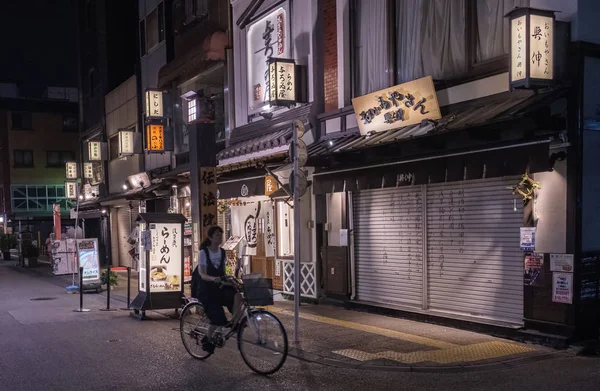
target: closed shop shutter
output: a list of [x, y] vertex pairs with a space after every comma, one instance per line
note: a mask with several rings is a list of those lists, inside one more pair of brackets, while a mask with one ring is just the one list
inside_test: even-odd
[[[519, 248], [519, 234], [524, 212], [521, 200], [512, 195], [510, 189], [520, 178], [498, 178], [421, 186], [372, 190], [353, 193], [353, 218], [357, 299], [366, 302], [416, 308], [437, 313], [483, 321], [499, 321], [515, 324], [523, 324], [523, 255]], [[426, 258], [426, 269], [422, 267]]]
[[491, 179], [431, 185], [427, 187], [427, 207], [428, 297], [429, 309], [473, 317], [521, 324], [523, 316], [523, 255], [519, 248], [520, 228], [523, 222], [523, 204], [507, 188], [517, 183], [518, 178]]
[[353, 206], [357, 299], [364, 301], [414, 307], [422, 307], [423, 296], [423, 256], [422, 187], [406, 187], [364, 191], [353, 193]]

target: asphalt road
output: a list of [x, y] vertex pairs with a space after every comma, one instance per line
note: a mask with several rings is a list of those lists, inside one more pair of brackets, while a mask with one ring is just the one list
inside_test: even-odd
[[[507, 390], [598, 390], [600, 386], [600, 358], [583, 358], [566, 354], [560, 358], [531, 363], [511, 369], [449, 373], [414, 373], [342, 369], [304, 362], [290, 358], [280, 372], [270, 377], [263, 377], [253, 374], [243, 362], [232, 341], [206, 362], [200, 362], [188, 356], [180, 340], [177, 322], [155, 315], [154, 319], [141, 322], [130, 317], [126, 311], [105, 313], [98, 310], [104, 305], [100, 296], [86, 295], [85, 306], [93, 310], [88, 313], [74, 313], [72, 309], [78, 307], [78, 296], [65, 294], [63, 289], [47, 280], [0, 265], [0, 390], [256, 390]], [[33, 301], [29, 299], [41, 297], [53, 300]]]

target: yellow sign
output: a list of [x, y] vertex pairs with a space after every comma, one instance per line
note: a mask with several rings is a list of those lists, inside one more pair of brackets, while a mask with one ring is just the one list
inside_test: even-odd
[[378, 132], [420, 123], [424, 119], [440, 120], [441, 114], [436, 93], [431, 75], [423, 78], [415, 80], [353, 99], [352, 103], [356, 114], [361, 134], [365, 135], [370, 132]]
[[273, 193], [278, 190], [278, 183], [275, 179], [275, 178], [269, 175], [265, 177], [264, 187], [265, 185], [265, 196], [269, 196]]
[[162, 152], [165, 150], [164, 137], [164, 126], [159, 124], [150, 124], [146, 125], [147, 147], [147, 151]]

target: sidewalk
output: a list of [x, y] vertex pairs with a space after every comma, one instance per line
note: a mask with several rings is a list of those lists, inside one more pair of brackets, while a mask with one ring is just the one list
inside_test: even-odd
[[[354, 311], [327, 305], [302, 305], [300, 315], [300, 344], [294, 345], [293, 302], [278, 301], [267, 309], [275, 314], [285, 326], [290, 344], [290, 355], [299, 359], [336, 367], [396, 371], [453, 372], [509, 368], [528, 362], [561, 357], [570, 353], [536, 345], [519, 343], [478, 333], [431, 324]], [[51, 268], [46, 265], [30, 269], [20, 268], [45, 277], [52, 276], [49, 281], [61, 286], [68, 286], [72, 276], [53, 276]], [[126, 273], [119, 272], [119, 283], [111, 293], [111, 301], [126, 303], [127, 293]], [[132, 276], [131, 285], [131, 299], [137, 294], [138, 280]], [[105, 297], [106, 292], [97, 296]]]
[[[322, 364], [352, 368], [379, 369], [399, 371], [456, 371], [494, 369], [500, 367], [505, 368], [533, 361], [562, 356], [566, 353], [535, 345], [526, 344], [505, 340], [482, 334], [425, 323], [353, 311], [326, 305], [302, 305], [300, 316], [300, 344], [291, 352], [293, 356]], [[292, 347], [293, 345], [293, 303], [281, 302], [269, 308], [284, 324]]]

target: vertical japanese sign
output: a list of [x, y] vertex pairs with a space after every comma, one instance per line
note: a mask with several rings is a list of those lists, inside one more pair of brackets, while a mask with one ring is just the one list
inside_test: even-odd
[[182, 278], [181, 273], [183, 262], [182, 256], [183, 236], [181, 230], [181, 224], [174, 224], [152, 223], [150, 226], [150, 234], [151, 248], [149, 252], [150, 271], [150, 292], [169, 292], [176, 291], [181, 289]]
[[352, 99], [352, 103], [357, 119], [361, 134], [365, 135], [371, 132], [379, 132], [419, 123], [425, 119], [440, 119], [441, 115], [432, 76], [419, 79]]
[[65, 163], [66, 175], [66, 179], [70, 180], [74, 180], [77, 179], [78, 175], [77, 170], [77, 163], [75, 162], [67, 162]]
[[536, 15], [530, 15], [530, 44], [531, 48], [530, 69], [530, 77], [540, 79], [553, 79], [553, 19], [552, 17]]
[[93, 163], [89, 162], [83, 163], [84, 179], [92, 179], [94, 178], [94, 174]]
[[146, 135], [147, 149], [150, 152], [164, 152], [165, 148], [164, 137], [164, 126], [160, 124], [149, 124], [145, 126], [147, 131]]
[[77, 186], [77, 182], [73, 181], [66, 181], [65, 184], [65, 197], [68, 199], [72, 200], [76, 200], [78, 195]]
[[269, 104], [271, 90], [270, 82], [269, 61], [272, 58], [290, 58], [292, 55], [290, 44], [290, 28], [288, 20], [288, 5], [286, 4], [271, 12], [255, 22], [247, 28], [248, 80], [248, 108], [249, 114], [254, 114], [262, 111], [264, 106]]
[[163, 92], [156, 90], [146, 90], [146, 118], [159, 118], [163, 117]]
[[119, 156], [129, 156], [134, 154], [134, 132], [129, 130], [121, 130], [118, 135], [119, 139]]
[[207, 229], [211, 226], [217, 224], [217, 188], [216, 171], [214, 167], [200, 167], [200, 200], [199, 198], [200, 205], [200, 224], [201, 240], [203, 239]]
[[526, 16], [522, 16], [511, 20], [511, 39], [512, 37], [511, 46], [511, 81], [515, 81], [523, 79], [526, 77], [526, 61], [525, 57], [527, 56], [527, 40], [525, 34]]
[[94, 141], [89, 141], [88, 144], [89, 160], [92, 161], [102, 161], [101, 142], [95, 141]]
[[264, 182], [265, 192], [265, 196], [269, 196], [278, 190], [278, 184], [274, 177], [267, 175], [265, 178], [265, 184]]

